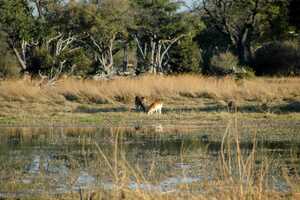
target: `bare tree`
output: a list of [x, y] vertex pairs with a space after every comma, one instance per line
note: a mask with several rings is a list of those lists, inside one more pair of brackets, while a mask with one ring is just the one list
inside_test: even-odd
[[[47, 74], [43, 74], [40, 69], [39, 71], [39, 75], [41, 79], [41, 81], [40, 85], [43, 84], [53, 85], [58, 79], [61, 75], [62, 73], [65, 69], [67, 60], [65, 59], [61, 59], [62, 55], [65, 54], [75, 51], [81, 47], [72, 46], [73, 43], [77, 40], [77, 36], [71, 34], [67, 34], [67, 35], [62, 33], [58, 33], [57, 35], [50, 38], [46, 41], [44, 47], [51, 56], [52, 58], [52, 62], [50, 70]], [[70, 72], [71, 74], [74, 69], [75, 65], [74, 64], [71, 68]]]
[[139, 52], [141, 55], [141, 57], [146, 64], [148, 58], [148, 52], [150, 55], [150, 59], [149, 63], [150, 65], [149, 70], [151, 73], [164, 72], [166, 66], [168, 62], [167, 57], [169, 51], [172, 46], [182, 38], [186, 35], [182, 34], [172, 39], [158, 39], [154, 34], [154, 38], [150, 37], [149, 42], [149, 43], [146, 42], [142, 45], [140, 40], [136, 35], [134, 36]]
[[114, 62], [113, 55], [113, 49], [116, 36], [116, 34], [112, 34], [110, 39], [106, 42], [100, 40], [96, 40], [92, 35], [89, 35], [89, 39], [90, 39], [92, 43], [91, 43], [94, 48], [96, 54], [95, 55], [95, 59], [100, 62], [101, 66], [102, 66], [104, 71], [108, 74], [111, 74]]
[[9, 45], [13, 51], [22, 69], [22, 71], [26, 71], [27, 69], [27, 62], [26, 55], [28, 43], [24, 40], [22, 40], [21, 47], [21, 51], [20, 53], [18, 49], [12, 40], [8, 38], [8, 43]]

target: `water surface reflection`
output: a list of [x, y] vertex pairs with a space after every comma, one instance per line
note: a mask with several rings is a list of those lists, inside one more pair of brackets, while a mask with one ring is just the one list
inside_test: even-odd
[[[166, 134], [162, 132], [150, 134], [136, 134], [130, 131], [119, 131], [115, 132], [109, 129], [101, 129], [95, 128], [88, 130], [77, 130], [75, 127], [72, 131], [60, 128], [48, 130], [40, 130], [33, 133], [19, 130], [7, 133], [7, 129], [1, 131], [0, 138], [0, 197], [13, 197], [44, 194], [60, 194], [85, 188], [102, 188], [109, 190], [117, 187], [121, 177], [126, 177], [127, 187], [131, 189], [140, 189], [152, 191], [167, 192], [179, 190], [178, 186], [184, 184], [191, 184], [218, 179], [222, 176], [220, 168], [220, 157], [221, 141], [210, 139], [213, 137], [201, 131], [190, 134]], [[300, 165], [300, 142], [273, 141], [257, 140], [255, 162], [258, 168], [266, 157], [273, 163], [271, 170], [270, 187], [280, 191], [285, 191], [289, 189], [282, 175], [282, 167], [286, 168], [291, 176], [298, 174]], [[242, 152], [245, 157], [252, 152], [253, 144], [251, 140], [240, 143]], [[127, 175], [129, 167], [136, 170], [137, 176], [143, 175], [141, 183], [134, 177], [129, 181]], [[225, 157], [235, 156], [235, 149], [233, 145], [231, 151], [225, 152]], [[196, 192], [203, 192], [199, 187]]]

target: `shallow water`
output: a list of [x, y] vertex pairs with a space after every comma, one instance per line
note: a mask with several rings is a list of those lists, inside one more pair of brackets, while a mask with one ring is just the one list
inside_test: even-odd
[[[221, 141], [216, 140], [211, 136], [200, 130], [189, 134], [176, 133], [172, 134], [166, 134], [160, 129], [155, 131], [151, 134], [136, 133], [131, 130], [124, 131], [101, 128], [86, 128], [81, 129], [73, 128], [50, 128], [26, 129], [20, 128], [1, 128], [0, 133], [0, 197], [14, 197], [64, 194], [70, 192], [75, 192], [81, 189], [101, 188], [105, 190], [110, 190], [125, 183], [128, 188], [133, 190], [138, 189], [160, 192], [171, 192], [180, 190], [180, 185], [194, 184], [221, 179], [220, 159]], [[255, 168], [259, 169], [266, 159], [270, 163], [268, 187], [281, 192], [289, 191], [289, 187], [282, 174], [282, 168], [286, 168], [290, 177], [300, 172], [300, 141], [276, 141], [257, 139], [256, 145]], [[249, 140], [241, 140], [240, 145], [243, 157], [249, 156], [253, 148], [253, 142]], [[232, 144], [229, 151], [224, 152], [226, 157], [235, 157], [237, 148]], [[128, 174], [131, 167], [138, 175]], [[195, 192], [204, 192], [200, 187]], [[142, 173], [143, 178], [136, 178]]]

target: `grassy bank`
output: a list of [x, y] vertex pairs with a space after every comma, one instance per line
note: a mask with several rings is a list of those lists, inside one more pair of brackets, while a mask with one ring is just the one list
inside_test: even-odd
[[[239, 118], [253, 120], [269, 119], [281, 121], [299, 121], [300, 101], [300, 78], [259, 78], [248, 80], [241, 80], [237, 81], [231, 78], [220, 79], [189, 75], [180, 76], [146, 76], [135, 78], [121, 78], [113, 80], [105, 80], [101, 81], [66, 79], [60, 80], [54, 85], [40, 85], [40, 80], [7, 80], [0, 82], [0, 124], [57, 124], [100, 123], [117, 124], [121, 122], [125, 124], [137, 121], [159, 121], [163, 123], [167, 121], [187, 122], [200, 121], [204, 123], [216, 122], [225, 124], [228, 117], [227, 104], [233, 100], [238, 103]], [[148, 105], [153, 99], [161, 99], [165, 102], [162, 116], [148, 116], [142, 113], [135, 112], [133, 102], [136, 95], [146, 96]]]

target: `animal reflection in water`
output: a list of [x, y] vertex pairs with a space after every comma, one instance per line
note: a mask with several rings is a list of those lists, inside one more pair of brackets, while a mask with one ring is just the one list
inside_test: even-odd
[[150, 126], [145, 126], [144, 128], [142, 124], [135, 124], [134, 126], [134, 130], [137, 131], [152, 131], [157, 133], [161, 133], [164, 132], [164, 128], [162, 124], [154, 124]]
[[159, 100], [156, 100], [152, 103], [150, 105], [147, 109], [147, 107], [145, 103], [145, 97], [136, 96], [135, 99], [135, 104], [136, 110], [145, 112], [146, 113], [150, 115], [151, 114], [156, 113], [161, 114], [162, 112], [163, 102]]

